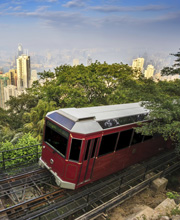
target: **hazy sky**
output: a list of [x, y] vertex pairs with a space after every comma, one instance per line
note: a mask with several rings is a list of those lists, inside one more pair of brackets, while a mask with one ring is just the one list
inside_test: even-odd
[[56, 49], [63, 50], [84, 50], [95, 53], [96, 51], [99, 56], [106, 54], [107, 61], [113, 61], [119, 53], [123, 58], [123, 53], [137, 56], [143, 52], [157, 52], [157, 51], [166, 53], [177, 52], [180, 47], [180, 0], [89, 0], [0, 0], [0, 50], [8, 49], [9, 51], [17, 49], [18, 43], [22, 43], [24, 47], [29, 49], [29, 51], [36, 51]]

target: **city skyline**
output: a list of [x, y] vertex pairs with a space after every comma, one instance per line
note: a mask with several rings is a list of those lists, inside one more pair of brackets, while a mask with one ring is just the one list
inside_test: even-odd
[[[73, 0], [69, 1], [65, 0], [28, 0], [24, 1], [20, 0], [2, 0], [0, 4], [1, 14], [0, 27], [2, 31], [0, 49], [2, 51], [12, 51], [20, 42], [28, 48], [29, 51], [37, 52], [44, 51], [51, 51], [55, 50], [64, 51], [79, 51], [101, 62], [106, 61], [110, 63], [117, 62], [127, 62], [128, 58], [132, 59], [132, 56], [137, 57], [142, 56], [143, 53], [161, 53], [166, 55], [177, 51], [179, 47], [179, 39], [180, 31], [179, 27], [180, 17], [180, 2], [177, 0], [155, 0], [147, 1], [137, 0], [133, 1], [103, 0], [91, 1]], [[80, 58], [74, 55], [74, 59]]]

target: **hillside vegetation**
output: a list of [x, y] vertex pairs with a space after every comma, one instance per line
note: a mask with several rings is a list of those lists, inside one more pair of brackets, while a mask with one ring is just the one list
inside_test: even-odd
[[[95, 62], [88, 66], [80, 65], [76, 66], [62, 65], [55, 68], [54, 72], [46, 71], [39, 73], [40, 79], [44, 79], [44, 85], [40, 84], [38, 80], [34, 82], [32, 88], [27, 89], [25, 93], [18, 97], [13, 97], [7, 102], [8, 110], [0, 109], [0, 151], [4, 149], [3, 144], [8, 141], [15, 144], [20, 136], [29, 132], [41, 143], [45, 116], [47, 112], [60, 108], [77, 107], [84, 107], [104, 105], [127, 103], [146, 101], [145, 103], [151, 110], [150, 118], [157, 118], [153, 122], [140, 128], [137, 132], [142, 132], [146, 134], [161, 133], [165, 139], [171, 138], [174, 142], [179, 143], [180, 137], [180, 80], [170, 81], [160, 81], [156, 82], [151, 79], [147, 79], [139, 72], [134, 70], [128, 65], [121, 63], [117, 63], [111, 64]], [[164, 69], [163, 74], [175, 74], [179, 73], [179, 53], [173, 54], [177, 59], [173, 67]]]

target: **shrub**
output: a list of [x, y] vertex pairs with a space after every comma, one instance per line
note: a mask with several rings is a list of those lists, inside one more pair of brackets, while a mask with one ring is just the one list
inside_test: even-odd
[[0, 168], [7, 168], [16, 166], [28, 163], [31, 163], [38, 159], [39, 155], [41, 152], [41, 144], [39, 144], [39, 142], [36, 138], [32, 137], [31, 133], [25, 133], [18, 141], [15, 145], [8, 141], [4, 142], [1, 143], [0, 152]]

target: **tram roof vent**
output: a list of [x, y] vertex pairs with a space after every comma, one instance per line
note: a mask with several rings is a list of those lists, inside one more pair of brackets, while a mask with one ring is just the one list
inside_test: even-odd
[[60, 109], [59, 108], [58, 113], [70, 119], [75, 122], [79, 121], [88, 120], [94, 120], [96, 117], [94, 115], [90, 115], [90, 114], [80, 109], [74, 108], [67, 108], [65, 109]]

